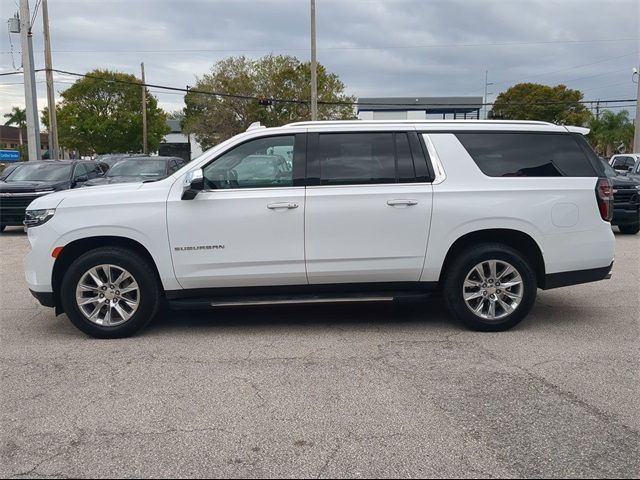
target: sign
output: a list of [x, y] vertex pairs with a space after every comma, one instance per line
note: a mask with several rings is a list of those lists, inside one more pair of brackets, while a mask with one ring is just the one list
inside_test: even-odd
[[16, 162], [20, 160], [20, 152], [17, 150], [0, 150], [0, 162]]

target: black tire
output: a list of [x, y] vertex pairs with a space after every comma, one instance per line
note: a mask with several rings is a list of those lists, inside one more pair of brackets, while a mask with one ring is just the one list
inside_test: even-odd
[[5, 225], [0, 225], [0, 233], [4, 231], [6, 227]]
[[626, 234], [637, 234], [640, 230], [640, 221], [639, 223], [627, 225], [623, 225], [619, 226], [619, 229], [621, 233]]
[[[447, 269], [443, 284], [443, 296], [448, 309], [452, 315], [472, 330], [491, 332], [506, 330], [513, 327], [525, 318], [533, 306], [537, 292], [537, 285], [535, 273], [532, 267], [521, 253], [508, 246], [495, 243], [487, 243], [470, 247], [454, 259]], [[463, 288], [466, 277], [476, 265], [489, 260], [495, 260], [507, 262], [516, 269], [522, 279], [522, 299], [514, 311], [499, 319], [489, 320], [474, 313], [465, 301], [463, 294]], [[507, 313], [503, 308], [502, 313]], [[478, 304], [482, 301], [478, 298]]]
[[[161, 299], [160, 285], [153, 267], [148, 261], [132, 250], [116, 247], [103, 247], [86, 252], [75, 260], [66, 271], [61, 286], [61, 302], [67, 316], [76, 327], [85, 333], [93, 337], [103, 339], [123, 338], [133, 335], [142, 329], [156, 316]], [[139, 302], [136, 312], [124, 323], [117, 326], [103, 326], [90, 321], [82, 312], [76, 301], [76, 288], [78, 283], [87, 271], [96, 266], [108, 264], [124, 268], [132, 275], [139, 287]]]

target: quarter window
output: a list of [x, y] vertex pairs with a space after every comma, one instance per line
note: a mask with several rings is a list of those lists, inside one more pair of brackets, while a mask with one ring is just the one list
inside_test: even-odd
[[572, 135], [568, 134], [491, 132], [478, 132], [476, 133], [458, 133], [457, 137], [481, 170], [486, 175], [494, 177], [509, 177], [513, 176], [540, 177], [567, 176], [572, 177], [594, 177], [598, 175], [591, 162]]
[[255, 188], [284, 187], [293, 186], [293, 175], [292, 170], [294, 146], [294, 136], [263, 137], [243, 144], [227, 152], [203, 169], [206, 189]]

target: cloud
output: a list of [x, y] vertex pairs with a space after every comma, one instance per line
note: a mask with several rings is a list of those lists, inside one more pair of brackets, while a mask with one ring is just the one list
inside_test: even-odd
[[[639, 38], [640, 2], [628, 0], [317, 0], [318, 60], [344, 80], [349, 93], [358, 96], [401, 96], [482, 95], [486, 69], [495, 94], [522, 80], [553, 84], [563, 83], [584, 90], [587, 99], [634, 98], [636, 86], [631, 83], [631, 68], [638, 64], [639, 40], [588, 42], [582, 41]], [[258, 57], [268, 53], [290, 53], [306, 61], [309, 57], [309, 7], [308, 0], [58, 0], [50, 3], [50, 13], [54, 68], [81, 72], [106, 67], [138, 75], [143, 60], [148, 82], [183, 87], [208, 71], [214, 62], [231, 54]], [[20, 77], [0, 77], [0, 114], [23, 102], [22, 86], [7, 84], [20, 81]], [[0, 71], [13, 70], [7, 35], [0, 37]], [[182, 107], [181, 95], [155, 92], [164, 108], [174, 110]], [[38, 18], [33, 32], [37, 67], [43, 67], [41, 24]], [[8, 17], [15, 8], [14, 0], [0, 0], [0, 10]], [[45, 85], [38, 82], [39, 108], [44, 107]], [[57, 92], [67, 88], [69, 83], [56, 83]], [[14, 50], [19, 50], [19, 39], [14, 34]], [[38, 81], [44, 80], [44, 74], [38, 74]]]

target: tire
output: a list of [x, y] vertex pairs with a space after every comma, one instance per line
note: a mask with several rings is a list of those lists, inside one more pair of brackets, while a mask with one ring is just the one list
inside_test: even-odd
[[0, 225], [0, 233], [4, 231], [6, 227], [5, 225]]
[[[443, 296], [448, 309], [453, 317], [461, 321], [472, 330], [490, 332], [503, 331], [513, 327], [525, 318], [533, 306], [537, 292], [536, 276], [532, 267], [521, 253], [507, 245], [488, 243], [471, 247], [460, 254], [447, 269], [443, 285]], [[489, 278], [491, 261], [496, 261], [496, 278]], [[495, 281], [503, 274], [503, 283], [513, 285], [506, 288]], [[512, 267], [516, 273], [506, 273], [505, 265]], [[478, 265], [485, 277], [479, 276], [480, 270], [473, 271]], [[472, 308], [480, 308], [479, 313], [473, 313]], [[490, 306], [495, 305], [492, 319]], [[470, 286], [465, 286], [465, 281], [468, 277]], [[469, 299], [469, 304], [465, 299], [465, 294]], [[513, 309], [504, 308], [503, 304]], [[492, 279], [494, 283], [487, 283]]]
[[621, 233], [626, 234], [637, 234], [640, 230], [640, 221], [639, 223], [627, 225], [623, 225], [619, 226], [619, 229]]
[[[103, 339], [123, 338], [133, 335], [142, 329], [156, 316], [161, 299], [160, 285], [153, 267], [148, 261], [132, 250], [116, 247], [103, 247], [86, 252], [75, 260], [66, 271], [61, 286], [61, 303], [68, 317], [77, 328], [93, 337]], [[93, 321], [88, 317], [102, 304]], [[107, 270], [111, 278], [110, 282], [106, 282]], [[78, 302], [77, 295], [86, 296]], [[106, 302], [108, 296], [115, 304]], [[124, 272], [130, 276], [121, 276]], [[83, 288], [79, 287], [82, 280]], [[80, 306], [80, 302], [87, 303]]]

